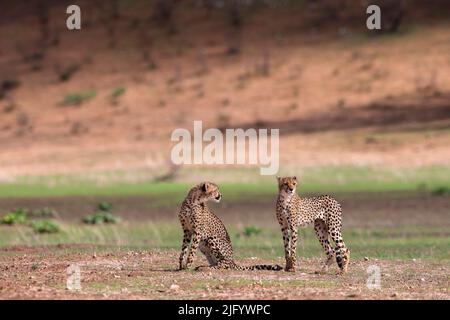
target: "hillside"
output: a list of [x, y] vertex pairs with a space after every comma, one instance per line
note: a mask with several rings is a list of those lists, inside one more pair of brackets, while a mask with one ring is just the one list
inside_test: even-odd
[[358, 12], [359, 8], [351, 8], [323, 24], [317, 10], [300, 6], [259, 7], [253, 10], [243, 8], [237, 26], [225, 10], [192, 5], [185, 2], [178, 4], [169, 18], [161, 22], [145, 1], [121, 2], [117, 16], [108, 6], [82, 1], [82, 31], [65, 30], [65, 6], [49, 4], [47, 21], [31, 11], [4, 10], [0, 26], [0, 79], [2, 86], [0, 105], [0, 179], [7, 180], [22, 176], [66, 174], [86, 172], [145, 170], [159, 172], [168, 166], [171, 146], [170, 135], [175, 128], [192, 129], [194, 120], [202, 120], [205, 127], [231, 128], [236, 127], [259, 127], [280, 128], [280, 155], [283, 168], [351, 165], [402, 168], [450, 164], [450, 34], [449, 21], [411, 10], [397, 33], [379, 36], [370, 35], [350, 12]]

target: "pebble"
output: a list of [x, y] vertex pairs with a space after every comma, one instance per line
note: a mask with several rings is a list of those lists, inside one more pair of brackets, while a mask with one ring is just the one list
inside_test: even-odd
[[179, 290], [180, 286], [175, 284], [172, 284], [169, 289], [173, 291], [175, 291]]
[[364, 257], [364, 261], [369, 261], [369, 258], [368, 257]]

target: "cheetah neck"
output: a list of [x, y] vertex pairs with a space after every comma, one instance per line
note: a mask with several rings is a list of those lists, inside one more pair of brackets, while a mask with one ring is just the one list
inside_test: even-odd
[[295, 193], [288, 194], [284, 193], [280, 193], [279, 196], [279, 202], [280, 200], [282, 204], [283, 202], [283, 205], [288, 205], [292, 200], [295, 194]]
[[206, 205], [204, 202], [195, 201], [195, 199], [186, 199], [183, 204], [183, 206], [185, 209], [184, 211], [188, 214], [190, 215], [197, 214], [205, 209]]

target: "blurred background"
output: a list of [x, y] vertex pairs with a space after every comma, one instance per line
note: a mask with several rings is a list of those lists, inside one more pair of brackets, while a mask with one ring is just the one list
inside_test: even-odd
[[440, 165], [448, 176], [450, 113], [450, 22], [448, 1], [378, 1], [382, 14], [382, 31], [373, 31], [366, 29], [367, 1], [250, 1], [150, 1], [128, 0], [102, 1], [78, 1], [81, 11], [81, 30], [68, 31], [66, 25], [68, 1], [35, 1], [26, 2], [0, 1], [0, 181], [16, 182], [25, 177], [62, 176], [82, 177], [101, 183], [113, 180], [140, 182], [161, 178], [182, 181], [198, 181], [200, 171], [209, 179], [238, 181], [260, 179], [257, 168], [235, 167], [200, 167], [174, 168], [170, 165], [171, 133], [176, 128], [193, 129], [193, 120], [202, 120], [204, 127], [233, 128], [280, 128], [280, 173], [306, 174], [319, 169], [325, 170], [335, 180], [338, 173], [350, 167], [365, 171], [392, 169], [401, 178]]
[[[170, 159], [172, 130], [179, 128], [193, 129], [193, 120], [202, 120], [204, 128], [280, 128], [280, 175], [295, 174], [300, 178], [300, 194], [332, 193], [342, 202], [348, 230], [361, 246], [354, 255], [416, 255], [448, 257], [448, 228], [450, 165], [450, 6], [449, 1], [375, 1], [381, 8], [382, 30], [367, 30], [366, 25], [368, 2], [351, 0], [293, 1], [247, 0], [237, 1], [191, 0], [141, 1], [137, 0], [77, 1], [81, 11], [81, 30], [68, 30], [66, 9], [73, 1], [0, 1], [0, 202], [5, 224], [21, 223], [27, 219], [55, 218], [64, 225], [62, 235], [36, 237], [31, 229], [2, 228], [1, 245], [47, 243], [86, 242], [178, 248], [181, 235], [176, 217], [177, 208], [191, 186], [205, 180], [217, 181], [223, 189], [224, 201], [214, 209], [238, 235], [259, 234], [264, 225], [272, 231], [273, 239], [262, 233], [252, 243], [235, 240], [238, 245], [253, 245], [265, 252], [281, 254], [278, 228], [273, 214], [277, 188], [274, 176], [260, 176], [258, 166], [172, 166]], [[120, 221], [104, 213], [117, 214], [123, 225], [100, 231], [80, 226], [81, 220], [89, 224]], [[309, 229], [311, 240], [311, 255], [321, 251]], [[377, 228], [371, 238], [363, 231], [368, 225]], [[51, 230], [52, 225], [36, 225], [37, 232]], [[128, 224], [127, 221], [147, 221], [150, 225]], [[384, 246], [376, 237], [389, 238]], [[167, 235], [161, 221], [169, 222]], [[85, 216], [99, 211], [99, 216]], [[399, 248], [389, 241], [399, 241]]]

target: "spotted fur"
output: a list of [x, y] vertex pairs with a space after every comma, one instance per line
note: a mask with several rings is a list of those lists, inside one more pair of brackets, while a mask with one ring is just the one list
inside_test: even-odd
[[[251, 270], [280, 270], [283, 268], [278, 265], [266, 265], [240, 266], [235, 263], [233, 259], [233, 251], [229, 235], [222, 221], [207, 207], [206, 202], [210, 200], [219, 202], [222, 196], [217, 185], [210, 182], [204, 182], [192, 188], [183, 202], [179, 213], [179, 217], [184, 234], [179, 263], [180, 270], [189, 268], [192, 264], [196, 254], [197, 248], [206, 256], [209, 264], [209, 268], [220, 269]], [[191, 244], [190, 251], [188, 245]]]
[[[316, 234], [324, 250], [327, 257], [321, 271], [327, 271], [332, 262], [335, 255], [341, 273], [347, 272], [350, 256], [350, 252], [344, 244], [341, 232], [342, 223], [341, 218], [342, 210], [340, 205], [335, 199], [328, 195], [324, 195], [316, 197], [307, 198], [300, 197], [296, 192], [298, 181], [296, 177], [286, 177], [282, 178], [278, 177], [278, 182], [279, 192], [276, 207], [276, 215], [282, 231], [286, 263], [285, 271], [295, 271], [297, 259], [296, 252], [298, 237], [298, 228], [306, 226], [313, 223]], [[330, 237], [335, 244], [335, 249], [333, 250], [330, 243]]]

